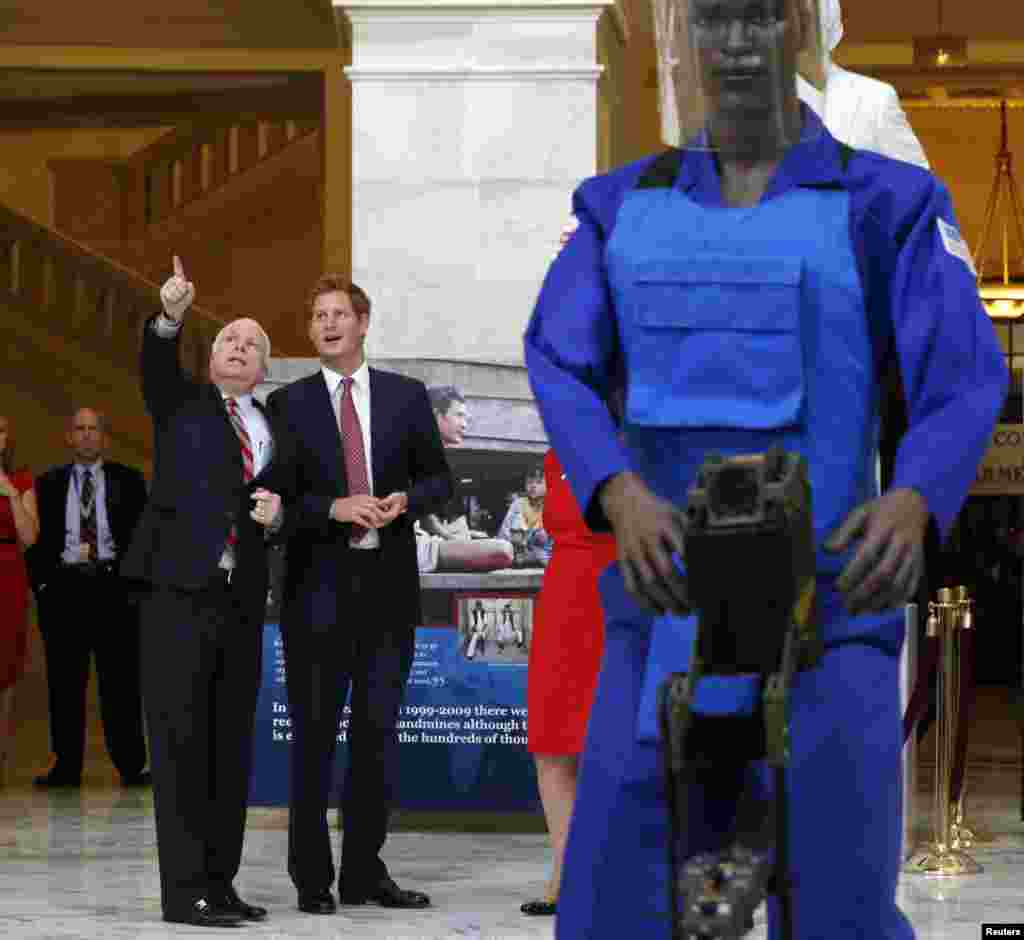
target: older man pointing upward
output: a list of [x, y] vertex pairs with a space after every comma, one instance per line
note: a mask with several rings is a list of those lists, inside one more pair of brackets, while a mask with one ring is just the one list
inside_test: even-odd
[[223, 928], [266, 917], [266, 910], [241, 901], [232, 884], [240, 865], [250, 771], [252, 730], [260, 676], [261, 631], [268, 578], [264, 527], [279, 521], [280, 499], [269, 491], [274, 437], [252, 390], [264, 376], [271, 343], [261, 326], [252, 319], [237, 319], [224, 327], [213, 342], [207, 383], [186, 376], [179, 365], [178, 340], [183, 318], [196, 293], [179, 259], [174, 257], [174, 273], [161, 288], [163, 311], [146, 324], [142, 343], [141, 378], [143, 395], [154, 425], [155, 469], [150, 499], [123, 566], [123, 573], [149, 585], [141, 610], [141, 673], [150, 740], [163, 916], [168, 921]]

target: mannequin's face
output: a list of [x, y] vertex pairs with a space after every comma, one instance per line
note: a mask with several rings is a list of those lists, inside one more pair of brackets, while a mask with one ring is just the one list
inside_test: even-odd
[[802, 43], [803, 29], [798, 5], [788, 0], [692, 0], [689, 26], [710, 111], [719, 118], [738, 122], [767, 120], [782, 112], [787, 105], [787, 97], [795, 94], [796, 57]]

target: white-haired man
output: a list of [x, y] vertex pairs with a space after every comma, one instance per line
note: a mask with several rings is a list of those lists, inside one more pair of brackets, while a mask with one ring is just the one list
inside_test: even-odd
[[208, 382], [193, 381], [179, 367], [178, 342], [182, 319], [196, 294], [176, 256], [173, 275], [161, 289], [162, 310], [144, 328], [141, 359], [142, 392], [154, 425], [155, 465], [150, 499], [122, 567], [123, 574], [148, 585], [141, 609], [141, 677], [149, 735], [164, 920], [222, 928], [266, 917], [266, 910], [242, 902], [232, 884], [240, 864], [250, 772], [251, 738], [259, 683], [263, 617], [268, 578], [264, 527], [279, 521], [280, 499], [269, 491], [274, 436], [251, 391], [265, 374], [271, 344], [264, 330], [252, 319], [238, 319], [223, 327], [212, 345]]

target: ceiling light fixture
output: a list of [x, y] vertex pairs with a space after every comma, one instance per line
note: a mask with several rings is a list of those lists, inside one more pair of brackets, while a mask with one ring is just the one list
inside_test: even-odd
[[[982, 230], [974, 255], [981, 297], [990, 316], [995, 319], [1016, 319], [1024, 315], [1024, 244], [1024, 228], [1021, 221], [1020, 201], [1013, 171], [1012, 156], [1008, 141], [1008, 127], [1007, 104], [1004, 99], [1001, 104], [1001, 145], [996, 157], [996, 174], [986, 207]], [[1001, 245], [1002, 277], [985, 281], [985, 250], [994, 223], [1001, 207], [1003, 208], [1001, 223]], [[1016, 238], [1018, 253], [1015, 273], [1011, 275], [1010, 256], [1010, 239], [1011, 227]]]
[[916, 37], [913, 41], [915, 66], [926, 68], [944, 68], [967, 65], [967, 42], [966, 37], [945, 33], [943, 27], [943, 0], [937, 0], [937, 30], [934, 36]]

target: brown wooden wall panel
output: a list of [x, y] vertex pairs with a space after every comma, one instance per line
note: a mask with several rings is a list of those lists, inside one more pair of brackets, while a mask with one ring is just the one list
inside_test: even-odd
[[236, 47], [261, 48], [336, 48], [338, 39], [330, 0], [293, 0], [285, 5], [255, 0], [172, 0], [91, 0], [82, 3], [71, 0], [0, 0], [0, 44], [41, 44], [157, 48]]
[[48, 161], [51, 173], [55, 227], [70, 237], [83, 242], [120, 238], [122, 228], [122, 196], [117, 161], [57, 158]]
[[[927, 36], [937, 32], [938, 24], [939, 0], [900, 0], [896, 3], [886, 0], [840, 0], [843, 13], [845, 40], [851, 42], [911, 40], [914, 36]], [[979, 40], [1001, 40], [1024, 37], [1024, 17], [1020, 0], [941, 0], [943, 31]]]

